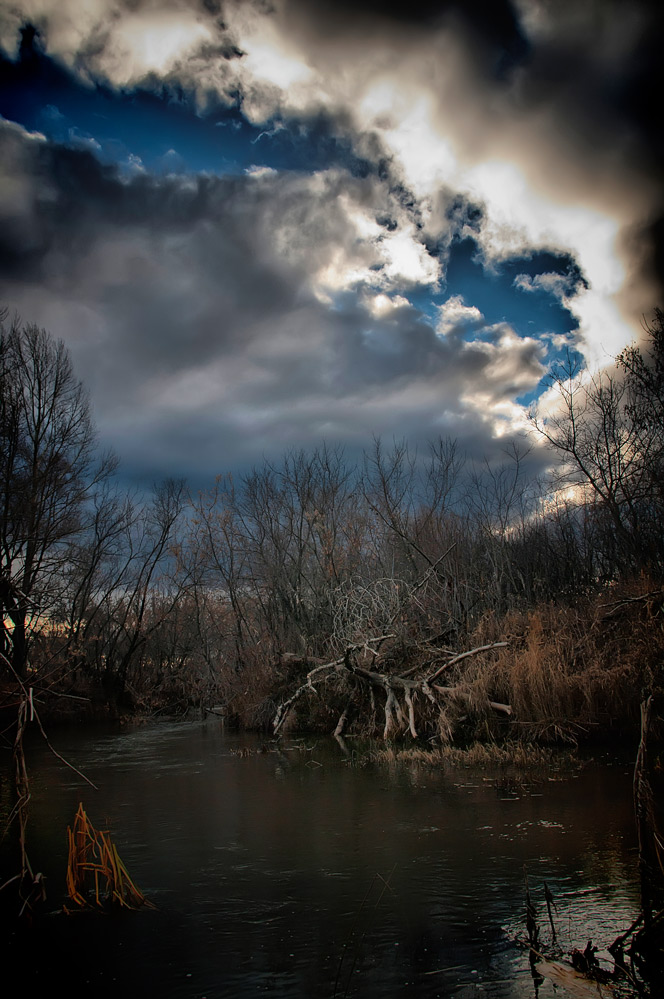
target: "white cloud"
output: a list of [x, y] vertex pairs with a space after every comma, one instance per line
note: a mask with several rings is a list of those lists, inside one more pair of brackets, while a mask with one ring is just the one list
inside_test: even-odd
[[273, 168], [262, 165], [251, 165], [244, 170], [246, 174], [254, 178], [265, 177], [267, 178], [276, 176], [278, 172]]
[[[104, 442], [113, 444], [128, 463], [150, 478], [165, 470], [199, 477], [240, 460], [260, 460], [261, 452], [273, 454], [288, 444], [308, 445], [333, 432], [361, 447], [375, 432], [421, 440], [441, 433], [468, 434], [475, 449], [486, 427], [487, 401], [502, 429], [513, 395], [539, 377], [535, 346], [502, 327], [485, 331], [492, 342], [478, 346], [441, 336], [387, 277], [383, 288], [370, 263], [381, 262], [383, 229], [360, 224], [366, 184], [338, 170], [310, 176], [270, 173], [222, 179], [175, 175], [156, 179], [140, 172], [115, 180], [83, 155], [76, 213], [72, 213], [61, 163], [71, 152], [43, 144], [39, 151], [18, 129], [0, 130], [4, 163], [14, 167], [24, 186], [24, 197], [0, 218], [1, 231], [14, 233], [12, 252], [23, 267], [20, 280], [0, 274], [0, 296], [29, 318], [65, 339], [73, 353], [77, 372], [90, 387]], [[337, 259], [357, 261], [359, 287], [351, 288], [345, 274], [341, 297], [332, 309], [320, 302], [321, 276]], [[440, 314], [448, 322], [481, 322], [479, 311], [457, 299], [448, 301]], [[48, 189], [49, 213], [34, 212]]]
[[367, 308], [372, 315], [378, 318], [387, 316], [396, 309], [405, 308], [410, 308], [411, 304], [408, 299], [400, 295], [387, 295], [383, 293], [375, 295], [370, 295], [365, 299]]
[[440, 335], [444, 335], [467, 328], [473, 328], [479, 325], [483, 319], [482, 312], [475, 306], [467, 306], [461, 295], [455, 295], [446, 300], [438, 309], [439, 317], [437, 330]]
[[[429, 254], [416, 229], [396, 203], [391, 204], [394, 213], [401, 215], [401, 223], [392, 232], [388, 231], [376, 221], [376, 203], [364, 203], [362, 186], [356, 183], [354, 192], [346, 183], [336, 198], [335, 209], [346, 238], [325, 255], [314, 279], [315, 292], [321, 301], [329, 302], [333, 294], [365, 285], [389, 294], [402, 289], [404, 285], [435, 285], [440, 277], [440, 263]], [[324, 174], [318, 174], [320, 183]]]
[[570, 277], [563, 273], [549, 272], [533, 275], [522, 273], [517, 275], [514, 280], [514, 286], [522, 291], [527, 292], [545, 291], [564, 301], [573, 289], [570, 286]]
[[96, 63], [97, 68], [116, 83], [124, 86], [140, 81], [151, 72], [164, 77], [203, 44], [211, 42], [214, 37], [210, 28], [196, 17], [193, 10], [180, 8], [176, 10], [157, 8], [139, 10], [126, 14], [112, 23], [108, 32], [107, 47]]
[[96, 154], [102, 152], [102, 146], [94, 137], [87, 135], [83, 135], [75, 128], [68, 129], [68, 143], [75, 148], [84, 149]]
[[[203, 103], [211, 90], [226, 98], [239, 90], [245, 114], [254, 122], [264, 123], [292, 113], [325, 111], [344, 118], [365, 154], [376, 140], [391, 159], [393, 170], [416, 197], [425, 227], [433, 200], [444, 185], [481, 204], [484, 212], [479, 238], [488, 265], [538, 247], [571, 253], [590, 282], [576, 314], [583, 325], [582, 342], [590, 361], [596, 358], [607, 335], [588, 326], [586, 320], [607, 312], [606, 301], [618, 302], [628, 275], [618, 242], [619, 234], [648, 222], [655, 193], [653, 183], [639, 183], [637, 163], [626, 169], [622, 134], [610, 146], [603, 132], [596, 148], [560, 115], [570, 98], [555, 93], [548, 106], [529, 99], [527, 68], [521, 67], [509, 85], [489, 86], [478, 70], [477, 52], [453, 20], [405, 30], [376, 17], [370, 45], [354, 34], [352, 22], [288, 0], [275, 0], [269, 7], [231, 0], [224, 7], [224, 25], [213, 12], [183, 0], [140, 0], [129, 11], [117, 0], [19, 0], [15, 16], [5, 15], [5, 39], [20, 22], [19, 11], [43, 29], [49, 50], [80, 71], [100, 75], [116, 86], [128, 86], [153, 74], [194, 88]], [[627, 63], [644, 24], [644, 8], [609, 5], [605, 14], [568, 1], [554, 6], [535, 0], [518, 0], [520, 23], [534, 46], [567, 45], [575, 52], [576, 37], [592, 42], [586, 51], [589, 79]], [[435, 282], [437, 268], [412, 232], [404, 230], [381, 242], [387, 279]], [[625, 344], [636, 331], [616, 304], [611, 311], [611, 348]], [[345, 267], [337, 260], [323, 282], [333, 288], [358, 279], [358, 266]], [[217, 53], [232, 43], [244, 54], [239, 59], [221, 59]], [[599, 129], [594, 118], [587, 117], [587, 132]], [[569, 106], [577, 114], [582, 99]]]
[[483, 356], [486, 362], [475, 371], [461, 396], [461, 401], [471, 410], [481, 415], [482, 419], [488, 423], [494, 436], [502, 437], [509, 433], [522, 432], [528, 425], [527, 413], [523, 406], [516, 403], [515, 398], [535, 389], [546, 373], [543, 357], [544, 352], [540, 342], [532, 338], [517, 336], [510, 327], [503, 325], [495, 327], [487, 327], [484, 333], [494, 333], [492, 341], [478, 341], [465, 344], [465, 349], [468, 353]]
[[440, 275], [438, 262], [430, 255], [420, 241], [413, 226], [406, 226], [382, 238], [379, 245], [381, 254], [385, 261], [385, 276], [390, 283], [399, 284], [403, 282], [417, 284], [432, 285], [436, 283]]
[[238, 33], [238, 43], [245, 55], [242, 68], [256, 81], [268, 84], [283, 92], [312, 79], [313, 73], [302, 56], [277, 29], [273, 20], [264, 18], [253, 22], [252, 27]]

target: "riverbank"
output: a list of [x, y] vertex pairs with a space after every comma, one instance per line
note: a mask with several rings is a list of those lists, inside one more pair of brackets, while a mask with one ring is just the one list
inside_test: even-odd
[[128, 677], [121, 690], [83, 663], [52, 657], [42, 666], [31, 666], [20, 684], [6, 673], [0, 691], [0, 712], [9, 726], [23, 700], [45, 725], [99, 723], [160, 717], [189, 718], [212, 712], [231, 729], [259, 731], [267, 736], [311, 732], [374, 738], [427, 752], [438, 746], [466, 746], [478, 742], [510, 748], [514, 742], [529, 745], [589, 745], [608, 740], [633, 742], [638, 738], [640, 703], [651, 694], [658, 714], [664, 701], [664, 592], [644, 576], [613, 586], [572, 605], [550, 603], [499, 617], [488, 614], [469, 632], [450, 643], [450, 636], [410, 639], [404, 625], [384, 634], [359, 636], [351, 645], [339, 645], [331, 659], [287, 652], [257, 654], [251, 663], [216, 662], [214, 677], [201, 688], [185, 658], [177, 669], [164, 670], [149, 662]]
[[269, 713], [269, 703], [278, 705], [271, 715], [277, 732], [305, 730], [344, 732], [425, 746], [481, 742], [582, 745], [609, 739], [638, 739], [641, 701], [651, 695], [660, 706], [664, 692], [664, 592], [643, 579], [609, 588], [574, 605], [544, 604], [531, 611], [513, 612], [501, 618], [489, 614], [454, 649], [434, 640], [412, 642], [396, 635], [371, 637], [346, 648], [331, 662], [283, 656], [272, 678], [276, 686], [259, 698], [231, 701], [229, 713], [248, 726]]

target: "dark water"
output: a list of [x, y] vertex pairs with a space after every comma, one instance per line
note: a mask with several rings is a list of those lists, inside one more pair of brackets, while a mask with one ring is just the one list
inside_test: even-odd
[[[114, 915], [51, 915], [27, 935], [5, 934], [5, 966], [21, 968], [22, 995], [56, 994], [59, 985], [73, 995], [192, 997], [334, 997], [380, 997], [534, 997], [535, 991], [525, 951], [513, 942], [524, 930], [524, 863], [546, 934], [543, 882], [547, 881], [556, 902], [555, 921], [563, 946], [608, 945], [639, 911], [630, 765], [605, 762], [541, 774], [539, 781], [523, 786], [512, 771], [355, 766], [331, 739], [262, 753], [260, 740], [224, 735], [217, 722], [195, 725], [166, 725], [101, 736], [56, 733], [56, 748], [100, 786], [95, 792], [38, 745], [28, 752], [33, 779], [29, 837], [32, 866], [48, 875], [49, 907], [55, 911], [63, 901], [67, 827], [82, 799], [93, 823], [110, 829], [129, 872], [158, 909]], [[546, 982], [538, 996], [549, 999], [558, 993]], [[6, 839], [2, 876], [7, 875]]]

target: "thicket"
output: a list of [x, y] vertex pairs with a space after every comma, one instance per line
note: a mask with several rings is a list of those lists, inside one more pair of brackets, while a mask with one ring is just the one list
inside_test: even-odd
[[1, 707], [10, 708], [29, 693], [33, 705], [61, 716], [113, 711], [180, 711], [213, 707], [240, 725], [283, 731], [290, 726], [443, 739], [507, 733], [530, 739], [573, 739], [637, 722], [642, 698], [662, 691], [664, 537], [664, 312], [646, 326], [646, 342], [623, 351], [612, 368], [592, 378], [570, 366], [558, 372], [548, 414], [534, 413], [530, 432], [551, 449], [551, 472], [544, 479], [531, 477], [528, 447], [513, 448], [500, 463], [470, 464], [453, 440], [437, 440], [419, 454], [406, 443], [373, 442], [359, 463], [349, 462], [341, 449], [323, 445], [312, 452], [293, 451], [240, 477], [221, 476], [208, 491], [192, 496], [183, 481], [165, 481], [148, 498], [128, 495], [117, 482], [114, 456], [99, 454], [87, 398], [64, 347], [41, 329], [4, 318], [0, 332], [0, 496]]

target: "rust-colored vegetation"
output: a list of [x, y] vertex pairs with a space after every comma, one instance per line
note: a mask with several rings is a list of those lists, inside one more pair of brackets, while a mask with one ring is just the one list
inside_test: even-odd
[[67, 832], [69, 848], [66, 879], [67, 893], [70, 902], [80, 908], [115, 906], [127, 909], [137, 909], [144, 905], [151, 905], [131, 879], [112, 839], [109, 831], [96, 830], [80, 802], [76, 815], [73, 828], [68, 827]]
[[577, 741], [619, 730], [638, 732], [640, 704], [645, 691], [661, 690], [664, 684], [664, 590], [654, 588], [650, 578], [643, 576], [606, 587], [592, 598], [568, 606], [546, 603], [526, 612], [512, 612], [500, 621], [492, 618], [481, 624], [478, 637], [489, 638], [498, 633], [509, 639], [508, 646], [498, 651], [491, 661], [476, 662], [464, 680], [479, 698], [480, 691], [491, 691], [498, 700], [506, 700], [514, 710], [511, 724], [514, 734], [529, 741]]

